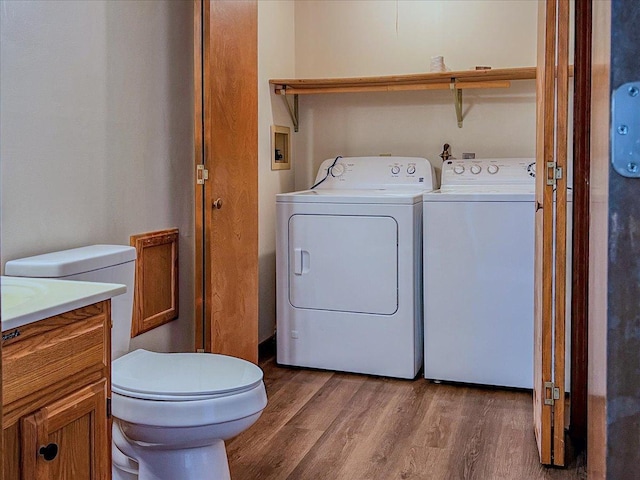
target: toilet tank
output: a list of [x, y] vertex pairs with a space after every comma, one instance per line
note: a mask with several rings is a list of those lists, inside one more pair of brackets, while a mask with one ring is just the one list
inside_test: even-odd
[[113, 298], [111, 311], [113, 327], [112, 332], [112, 361], [128, 352], [129, 347], [132, 317], [136, 251], [133, 247], [117, 245], [94, 245], [62, 251], [49, 253], [6, 262], [4, 274], [8, 276], [102, 282], [124, 284], [127, 288], [126, 293]]

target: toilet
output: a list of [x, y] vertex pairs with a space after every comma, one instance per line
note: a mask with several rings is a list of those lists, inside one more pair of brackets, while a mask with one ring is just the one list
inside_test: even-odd
[[112, 468], [113, 480], [229, 480], [230, 475], [224, 442], [249, 428], [259, 418], [267, 403], [262, 370], [257, 366], [244, 360], [223, 355], [200, 353], [159, 353], [142, 350], [128, 351], [131, 328], [136, 251], [133, 247], [114, 245], [95, 245], [10, 261], [5, 264], [5, 276], [53, 278], [126, 284], [128, 293], [112, 298], [112, 411], [113, 423]]

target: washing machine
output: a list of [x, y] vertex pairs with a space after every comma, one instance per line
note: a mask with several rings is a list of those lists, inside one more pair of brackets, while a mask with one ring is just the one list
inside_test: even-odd
[[441, 190], [424, 195], [424, 375], [427, 379], [531, 389], [533, 385], [535, 194], [535, 159], [500, 159], [448, 160], [443, 164]]
[[309, 190], [277, 195], [276, 271], [277, 283], [277, 359], [278, 364], [413, 379], [423, 364], [421, 278], [422, 194], [435, 188], [433, 166], [425, 158], [385, 157], [356, 157], [328, 159], [320, 166], [314, 186]]

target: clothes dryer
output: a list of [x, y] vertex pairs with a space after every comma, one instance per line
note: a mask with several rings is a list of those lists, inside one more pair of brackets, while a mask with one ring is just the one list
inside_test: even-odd
[[277, 195], [277, 268], [277, 360], [279, 364], [414, 379], [422, 365], [421, 245], [422, 227], [422, 194], [434, 188], [433, 168], [427, 159], [408, 157], [341, 157], [323, 161], [317, 176], [315, 189]]

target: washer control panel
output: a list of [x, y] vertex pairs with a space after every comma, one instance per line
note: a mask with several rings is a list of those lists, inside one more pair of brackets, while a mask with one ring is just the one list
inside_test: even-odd
[[320, 189], [398, 189], [409, 188], [430, 191], [436, 189], [434, 170], [428, 159], [417, 157], [373, 156], [371, 157], [343, 157], [327, 159], [320, 166], [314, 183], [322, 182], [315, 188]]
[[507, 188], [525, 191], [535, 191], [535, 158], [491, 158], [485, 159], [448, 160], [443, 163], [441, 188], [441, 192], [456, 191], [493, 191], [502, 190]]

